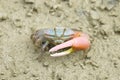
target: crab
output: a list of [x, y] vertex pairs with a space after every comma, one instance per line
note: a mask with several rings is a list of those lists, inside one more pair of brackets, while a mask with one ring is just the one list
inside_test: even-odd
[[[35, 31], [31, 36], [31, 38], [33, 42], [35, 45], [35, 46], [39, 47], [42, 51], [48, 51], [49, 49], [49, 52], [55, 52], [61, 49], [69, 48], [70, 47], [74, 45], [72, 44], [74, 43], [69, 41], [74, 40], [76, 40], [76, 38], [81, 38], [86, 36], [81, 36], [81, 32], [77, 31], [79, 30], [69, 28], [61, 27], [56, 27], [54, 28], [46, 28]], [[55, 55], [58, 54], [62, 54], [67, 55], [63, 53], [68, 53], [66, 54], [73, 52], [74, 49], [75, 51], [75, 46], [73, 50], [73, 48], [71, 48], [65, 51], [58, 53], [57, 52], [54, 56], [54, 54], [50, 55], [54, 57], [59, 56], [63, 56], [61, 55]], [[66, 46], [64, 45], [67, 45], [63, 43], [67, 43], [65, 42], [70, 43], [73, 43]], [[62, 45], [61, 44], [65, 46], [61, 47], [58, 45]], [[78, 41], [79, 43], [79, 39], [77, 39]], [[57, 49], [55, 48], [57, 45]], [[77, 47], [76, 48], [77, 50]]]

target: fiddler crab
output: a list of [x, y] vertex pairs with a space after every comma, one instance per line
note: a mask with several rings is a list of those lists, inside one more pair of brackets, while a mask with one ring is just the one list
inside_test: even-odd
[[[62, 27], [57, 27], [53, 28], [47, 28], [38, 30], [31, 35], [31, 38], [33, 42], [36, 45], [34, 46], [40, 47], [42, 51], [48, 51], [48, 49], [50, 53], [53, 53], [49, 55], [51, 56], [54, 57], [57, 57], [67, 55], [74, 52], [74, 51], [85, 50], [89, 48], [90, 46], [89, 36], [86, 34], [78, 31], [78, 30]], [[58, 52], [62, 50], [64, 52]]]

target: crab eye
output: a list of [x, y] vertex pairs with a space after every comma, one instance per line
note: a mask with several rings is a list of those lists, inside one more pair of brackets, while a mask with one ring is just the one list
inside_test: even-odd
[[47, 42], [43, 41], [41, 43], [42, 45], [46, 43]]
[[40, 47], [41, 41], [40, 39], [36, 39], [34, 42], [34, 44], [38, 47]]

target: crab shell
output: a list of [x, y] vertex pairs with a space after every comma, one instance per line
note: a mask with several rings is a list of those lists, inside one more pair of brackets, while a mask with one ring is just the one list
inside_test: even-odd
[[52, 41], [52, 43], [56, 45], [57, 44], [59, 44], [71, 39], [72, 37], [73, 39], [74, 31], [72, 29], [68, 28], [60, 27], [55, 27], [57, 28], [53, 28], [45, 29], [44, 32], [45, 35], [43, 36], [46, 38], [50, 41]]

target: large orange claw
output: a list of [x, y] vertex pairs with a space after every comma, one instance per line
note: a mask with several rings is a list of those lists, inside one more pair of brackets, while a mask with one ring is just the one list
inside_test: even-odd
[[88, 35], [82, 33], [80, 36], [81, 37], [76, 37], [70, 40], [56, 46], [50, 49], [49, 52], [53, 52], [58, 50], [61, 49], [68, 47], [73, 47], [63, 52], [59, 53], [51, 54], [51, 56], [56, 57], [66, 55], [74, 51], [79, 50], [84, 50], [88, 48], [89, 48], [90, 44], [89, 37]]

